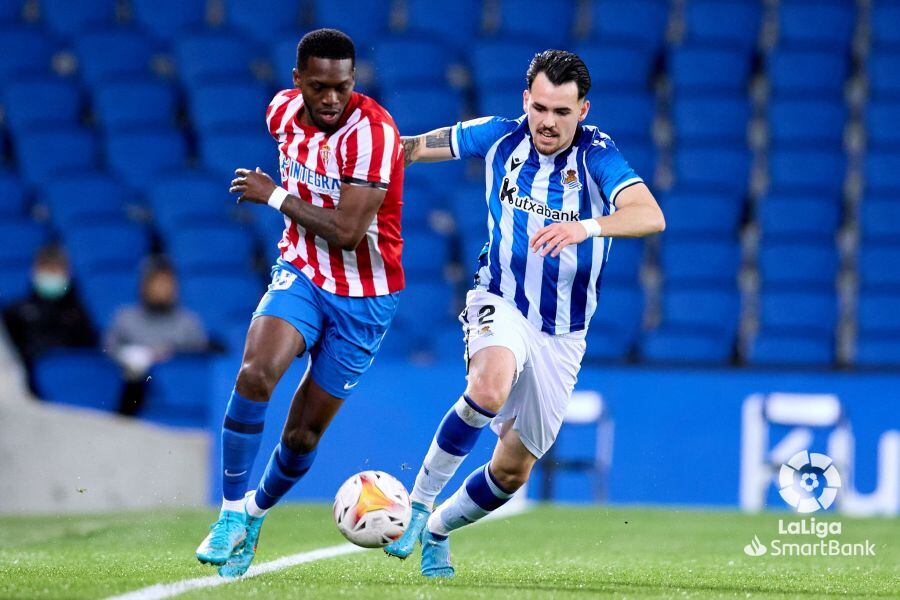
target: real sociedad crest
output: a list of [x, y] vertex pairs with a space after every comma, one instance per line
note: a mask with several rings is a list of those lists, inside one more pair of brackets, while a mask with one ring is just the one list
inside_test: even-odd
[[582, 185], [578, 178], [577, 171], [573, 169], [569, 169], [562, 172], [561, 175], [562, 185], [568, 189], [577, 190], [582, 189]]

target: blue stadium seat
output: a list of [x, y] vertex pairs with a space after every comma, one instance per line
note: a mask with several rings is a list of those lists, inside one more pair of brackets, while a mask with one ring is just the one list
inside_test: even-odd
[[[392, 354], [391, 350], [407, 356], [412, 352], [429, 349], [430, 330], [440, 324], [453, 324], [452, 304], [454, 297], [452, 287], [443, 280], [425, 280], [411, 276], [402, 295], [394, 322], [385, 339], [390, 345], [383, 349], [382, 356]], [[427, 315], [429, 327], [423, 327], [423, 315]]]
[[594, 123], [603, 131], [607, 133], [615, 140], [627, 138], [634, 139], [650, 139], [655, 111], [655, 102], [653, 97], [646, 93], [636, 93], [628, 94], [620, 92], [613, 92], [604, 93], [599, 91], [591, 94], [592, 107], [596, 115]]
[[291, 0], [225, 0], [224, 5], [226, 22], [231, 28], [257, 42], [266, 43], [275, 35], [286, 33], [293, 33], [296, 37], [295, 45], [299, 40], [299, 36], [296, 32], [302, 31], [301, 14], [304, 18], [308, 8], [305, 1]]
[[125, 205], [131, 195], [128, 188], [107, 174], [100, 172], [90, 172], [71, 176], [50, 182], [43, 187], [39, 199], [46, 203], [52, 220], [59, 230], [67, 230], [75, 226], [100, 222], [117, 223], [125, 220]]
[[175, 42], [174, 49], [179, 75], [183, 82], [190, 87], [215, 81], [231, 82], [249, 79], [251, 63], [256, 57], [256, 52], [251, 44], [239, 37], [223, 32], [203, 32], [179, 39]]
[[236, 129], [258, 127], [264, 124], [263, 116], [271, 98], [264, 85], [251, 81], [239, 82], [200, 84], [191, 89], [189, 95], [189, 106], [193, 125], [202, 132], [217, 129]]
[[180, 292], [181, 302], [200, 316], [208, 332], [214, 337], [219, 338], [223, 337], [229, 327], [236, 321], [249, 322], [251, 315], [265, 291], [265, 285], [253, 274], [244, 272], [238, 273], [228, 270], [219, 271], [218, 268], [211, 268], [206, 272], [194, 272], [180, 277]]
[[644, 247], [643, 240], [637, 239], [622, 238], [614, 240], [609, 251], [608, 259], [602, 270], [602, 276], [603, 286], [612, 282], [628, 285], [637, 285], [644, 254]]
[[[385, 106], [394, 118], [401, 135], [417, 135], [437, 128], [454, 124], [461, 119], [462, 107], [462, 101], [458, 92], [449, 88], [425, 88], [414, 87], [394, 89], [385, 99]], [[429, 107], [427, 111], [421, 109], [425, 106]]]
[[791, 287], [809, 289], [813, 288], [834, 289], [840, 260], [838, 251], [833, 241], [829, 243], [798, 243], [790, 241], [767, 241], [761, 245], [759, 253], [759, 269], [763, 285], [776, 285], [783, 289]]
[[269, 45], [268, 56], [273, 66], [274, 72], [275, 86], [279, 89], [294, 88], [292, 70], [296, 68], [297, 48], [299, 41], [298, 35], [294, 33], [290, 33], [273, 39]]
[[71, 127], [77, 125], [81, 110], [81, 98], [77, 87], [68, 81], [57, 78], [49, 78], [29, 81], [12, 81], [4, 86], [2, 96], [5, 123], [15, 133], [32, 130], [36, 128], [63, 127]]
[[762, 15], [762, 4], [756, 0], [688, 0], [685, 9], [685, 41], [691, 44], [705, 44], [718, 47], [733, 46], [748, 54], [755, 46], [758, 38]]
[[138, 415], [141, 419], [169, 426], [202, 428], [206, 426], [210, 407], [212, 358], [204, 355], [178, 355], [168, 361], [155, 365], [150, 373], [150, 379], [144, 404]]
[[256, 214], [253, 224], [258, 243], [260, 244], [267, 259], [272, 263], [280, 255], [280, 251], [277, 245], [281, 240], [286, 227], [283, 215], [262, 211], [264, 212]]
[[[525, 74], [530, 63], [537, 51], [534, 45], [528, 42], [516, 39], [507, 40], [493, 39], [487, 39], [474, 42], [470, 50], [469, 61], [472, 68], [473, 82], [476, 90], [485, 90], [495, 87], [507, 89], [518, 86], [520, 91], [525, 89]], [[502, 56], [505, 60], [497, 60]]]
[[5, 265], [0, 262], [0, 309], [4, 308], [28, 296], [32, 288], [31, 277], [31, 265], [28, 263], [23, 263], [16, 265]]
[[734, 339], [737, 328], [740, 304], [739, 295], [735, 288], [675, 287], [664, 290], [662, 301], [662, 318], [660, 326], [646, 335], [640, 346], [640, 354], [646, 360], [658, 362], [685, 363], [727, 363], [733, 353]]
[[871, 31], [871, 43], [876, 48], [895, 48], [900, 47], [900, 30], [895, 26], [900, 20], [900, 5], [893, 0], [876, 0], [872, 4], [870, 23]]
[[669, 6], [664, 0], [593, 0], [591, 4], [591, 12], [594, 36], [605, 42], [640, 46], [652, 52], [661, 47], [665, 40]]
[[28, 205], [28, 200], [25, 187], [19, 177], [11, 171], [0, 171], [0, 219], [14, 218], [24, 216]]
[[163, 81], [150, 79], [121, 81], [99, 84], [94, 87], [94, 112], [99, 123], [108, 131], [128, 129], [158, 127], [170, 130], [176, 123], [176, 93], [173, 86]]
[[673, 110], [673, 118], [676, 138], [681, 142], [708, 142], [725, 145], [729, 144], [741, 147], [746, 146], [748, 122], [750, 118], [750, 105], [745, 97], [729, 97], [723, 98], [699, 96], [680, 96], [675, 99]]
[[202, 165], [210, 170], [213, 175], [221, 179], [223, 185], [231, 181], [237, 168], [246, 168], [253, 169], [259, 167], [271, 175], [277, 173], [277, 148], [271, 137], [263, 129], [264, 121], [261, 125], [245, 133], [239, 132], [207, 132], [200, 139], [200, 154]]
[[144, 77], [150, 75], [150, 63], [154, 53], [154, 47], [139, 31], [121, 28], [89, 32], [78, 36], [74, 39], [74, 48], [78, 61], [79, 71], [83, 80], [92, 85], [123, 78]]
[[878, 242], [890, 242], [900, 244], [900, 204], [895, 197], [885, 197], [871, 196], [865, 198], [860, 205], [860, 229], [863, 242], [873, 241]]
[[770, 145], [774, 147], [807, 145], [812, 146], [831, 146], [840, 148], [843, 142], [844, 128], [849, 113], [843, 102], [812, 99], [775, 99], [769, 103], [768, 112]]
[[403, 263], [404, 269], [410, 279], [419, 278], [427, 280], [438, 280], [442, 278], [444, 270], [449, 260], [449, 246], [446, 238], [434, 232], [407, 230], [404, 234]]
[[[447, 204], [456, 224], [457, 231], [462, 232], [476, 230], [486, 238], [487, 234], [486, 226], [487, 220], [487, 211], [485, 197], [485, 185], [481, 182], [462, 182], [448, 191]], [[412, 172], [409, 172], [407, 182], [411, 179]]]
[[862, 334], [857, 339], [856, 355], [854, 362], [856, 366], [867, 367], [876, 367], [880, 368], [889, 367], [895, 368], [900, 366], [900, 336], [883, 336], [876, 334]]
[[648, 140], [643, 141], [626, 139], [622, 140], [621, 138], [613, 141], [615, 141], [617, 147], [623, 155], [626, 160], [636, 173], [652, 186], [656, 171], [657, 151], [652, 141]]
[[676, 149], [674, 166], [676, 183], [681, 189], [730, 194], [741, 194], [747, 189], [750, 167], [750, 154], [745, 149], [702, 146], [696, 147], [682, 146]]
[[[427, 227], [431, 214], [436, 210], [445, 208], [444, 198], [428, 181], [417, 178], [408, 178], [404, 180], [403, 195], [403, 205], [402, 218], [404, 231], [423, 230]], [[485, 212], [479, 206], [478, 212]]]
[[835, 359], [835, 347], [834, 336], [829, 334], [810, 334], [761, 331], [754, 340], [750, 349], [748, 360], [749, 364], [763, 366], [824, 367], [831, 365]]
[[629, 90], [648, 90], [650, 86], [653, 64], [653, 55], [632, 47], [613, 45], [606, 45], [595, 42], [585, 42], [575, 46], [573, 51], [580, 56], [587, 66], [591, 74], [592, 88], [596, 90], [602, 89]]
[[769, 153], [769, 172], [771, 188], [775, 190], [800, 190], [825, 194], [831, 197], [841, 194], [845, 177], [846, 159], [840, 147], [832, 149], [783, 150], [777, 149]]
[[765, 242], [773, 240], [817, 241], [821, 243], [833, 243], [840, 222], [841, 210], [841, 198], [816, 195], [799, 195], [795, 193], [776, 193], [763, 196], [757, 204], [759, 225]]
[[870, 91], [873, 98], [890, 98], [897, 99], [900, 95], [900, 49], [892, 51], [883, 51], [873, 52], [868, 59], [867, 70]]
[[49, 236], [44, 226], [28, 219], [20, 218], [5, 218], [0, 223], [0, 238], [3, 242], [0, 246], [0, 266], [11, 267], [30, 266], [36, 251], [48, 241]]
[[733, 353], [734, 341], [732, 336], [700, 330], [663, 326], [646, 335], [640, 346], [640, 355], [646, 362], [680, 364], [712, 364], [721, 365], [729, 362]]
[[[480, 267], [479, 266], [479, 260], [489, 239], [489, 235], [484, 223], [481, 223], [476, 227], [466, 230], [460, 231], [460, 253], [459, 258], [464, 276], [464, 281], [468, 283]], [[487, 217], [483, 215], [485, 222]]]
[[0, 27], [0, 80], [9, 81], [18, 76], [40, 76], [50, 74], [51, 60], [56, 48], [45, 33], [37, 29], [14, 26]]
[[227, 182], [221, 182], [217, 179], [198, 172], [187, 171], [169, 175], [154, 184], [147, 193], [147, 200], [157, 223], [165, 235], [181, 227], [193, 224], [215, 222], [227, 219], [234, 200], [227, 191]]
[[736, 236], [743, 208], [743, 198], [737, 194], [718, 194], [701, 190], [685, 191], [675, 188], [660, 199], [665, 216], [667, 231], [672, 234], [697, 234], [724, 237]]
[[[312, 0], [312, 10], [314, 17], [314, 24], [318, 27], [333, 27], [342, 30], [353, 39], [358, 51], [359, 49], [373, 46], [383, 38], [389, 27], [391, 3], [385, 2], [372, 2], [368, 0], [343, 0], [337, 3], [330, 0]], [[356, 18], [348, 19], [347, 15], [365, 15], [365, 18]]]
[[900, 290], [900, 245], [892, 244], [864, 244], [861, 249], [858, 260], [858, 273], [861, 286], [864, 290], [889, 290], [893, 291]]
[[871, 151], [866, 154], [864, 165], [865, 183], [868, 192], [895, 192], [900, 190], [900, 153], [895, 153], [879, 151]]
[[900, 143], [900, 100], [890, 102], [870, 101], [866, 109], [866, 127], [868, 148], [896, 148]]
[[116, 15], [116, 0], [80, 0], [76, 3], [66, 0], [41, 0], [41, 15], [44, 22], [53, 33], [65, 37], [75, 37], [90, 28], [114, 23]]
[[515, 119], [523, 114], [523, 106], [522, 93], [525, 87], [524, 83], [514, 83], [503, 86], [495, 86], [485, 89], [484, 88], [477, 90], [476, 111], [479, 116], [499, 116], [511, 119]]
[[777, 48], [771, 52], [768, 58], [768, 69], [769, 81], [773, 97], [787, 96], [804, 97], [819, 99], [826, 98], [839, 101], [842, 97], [845, 80], [849, 71], [848, 58], [842, 53], [811, 50], [792, 50]]
[[0, 23], [7, 24], [14, 24], [22, 18], [23, 7], [27, 0], [7, 0], [4, 2], [0, 3]]
[[198, 224], [190, 227], [183, 227], [171, 232], [168, 238], [168, 252], [176, 266], [183, 275], [192, 274], [192, 280], [198, 273], [211, 269], [248, 269], [251, 265], [253, 249], [252, 237], [243, 228], [229, 224]]
[[63, 239], [75, 271], [80, 275], [107, 269], [122, 270], [138, 266], [149, 251], [150, 246], [146, 231], [142, 226], [132, 223], [81, 225], [63, 232]]
[[879, 334], [900, 337], [900, 310], [896, 310], [900, 304], [900, 296], [897, 292], [891, 293], [871, 293], [864, 292], [859, 295], [857, 309], [857, 324], [860, 334]]
[[[53, 181], [62, 173], [96, 169], [98, 150], [97, 143], [90, 130], [74, 127], [46, 130], [22, 132], [15, 141], [16, 156], [20, 172], [29, 185], [39, 186]], [[52, 152], [47, 151], [52, 148]]]
[[621, 360], [627, 357], [637, 339], [642, 323], [644, 307], [644, 297], [640, 287], [605, 282], [600, 289], [597, 307], [588, 330], [585, 356], [586, 360]]
[[856, 21], [855, 7], [853, 2], [842, 0], [782, 0], [778, 6], [779, 36], [779, 45], [785, 45], [845, 49], [849, 47]]
[[483, 11], [482, 0], [459, 0], [452, 2], [436, 3], [431, 0], [406, 0], [407, 18], [407, 31], [416, 34], [424, 34], [458, 50], [464, 50], [476, 38], [481, 31], [483, 19]]
[[[544, 47], [560, 47], [566, 44], [572, 36], [574, 16], [578, 13], [575, 0], [500, 0], [498, 34], [507, 37], [517, 37], [530, 40], [537, 46]], [[540, 14], [540, 18], [534, 17]]]
[[445, 45], [435, 40], [416, 38], [392, 38], [380, 42], [374, 49], [372, 56], [375, 77], [382, 91], [392, 90], [399, 86], [413, 87], [424, 86], [439, 86], [448, 84], [447, 73], [449, 65], [455, 62], [455, 58]]
[[78, 289], [84, 305], [92, 321], [100, 331], [106, 331], [111, 324], [116, 311], [121, 307], [137, 303], [139, 296], [139, 264], [134, 264], [127, 268], [113, 269], [106, 268], [79, 274], [79, 284]]
[[158, 178], [165, 171], [183, 168], [187, 159], [187, 148], [185, 138], [176, 129], [152, 129], [128, 131], [124, 132], [114, 131], [108, 132], [106, 139], [107, 161], [111, 169], [130, 185], [139, 189], [144, 189]]
[[137, 24], [160, 41], [169, 42], [177, 38], [180, 34], [190, 31], [195, 31], [203, 26], [206, 15], [206, 2], [195, 0], [131, 0], [135, 20]]
[[113, 412], [117, 410], [121, 396], [122, 381], [119, 368], [105, 355], [95, 350], [60, 350], [44, 355], [35, 362], [33, 373], [38, 395], [46, 401], [105, 411]]
[[660, 264], [667, 284], [722, 285], [725, 289], [736, 286], [737, 275], [741, 264], [741, 253], [739, 244], [734, 238], [693, 240], [678, 239], [670, 235], [664, 237], [660, 257]]
[[699, 47], [683, 45], [670, 50], [668, 59], [670, 76], [674, 91], [678, 94], [688, 92], [744, 94], [748, 86], [752, 62], [747, 54], [735, 48], [723, 47]]
[[838, 300], [835, 291], [811, 291], [807, 289], [800, 289], [792, 291], [780, 290], [768, 290], [764, 288], [760, 296], [760, 312], [759, 319], [761, 331], [774, 331], [802, 335], [821, 336], [825, 337], [832, 336], [838, 320]]

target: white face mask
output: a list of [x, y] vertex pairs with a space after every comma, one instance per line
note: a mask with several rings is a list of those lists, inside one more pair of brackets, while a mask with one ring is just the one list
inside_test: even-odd
[[56, 300], [64, 296], [68, 290], [70, 282], [68, 277], [65, 273], [38, 271], [33, 278], [33, 285], [37, 294], [43, 299], [52, 300]]

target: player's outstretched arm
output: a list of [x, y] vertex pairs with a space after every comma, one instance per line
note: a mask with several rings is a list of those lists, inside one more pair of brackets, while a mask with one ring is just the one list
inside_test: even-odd
[[451, 160], [454, 158], [451, 148], [452, 127], [444, 127], [421, 135], [410, 137], [401, 137], [405, 158], [405, 167], [414, 162], [435, 162]]
[[289, 193], [274, 182], [268, 175], [257, 167], [256, 171], [237, 169], [229, 191], [241, 194], [237, 202], [250, 202], [258, 204], [269, 204], [308, 230], [323, 238], [330, 244], [345, 250], [353, 250], [358, 246], [372, 222], [385, 197], [386, 190], [375, 185], [342, 183], [340, 201], [334, 209], [314, 206]]
[[577, 222], [555, 223], [538, 230], [532, 238], [530, 245], [533, 252], [540, 252], [543, 257], [550, 253], [554, 258], [568, 245], [580, 243], [589, 237], [642, 237], [663, 231], [665, 227], [665, 219], [659, 206], [652, 194], [645, 184], [637, 183], [622, 190], [616, 197], [616, 211], [610, 215]]

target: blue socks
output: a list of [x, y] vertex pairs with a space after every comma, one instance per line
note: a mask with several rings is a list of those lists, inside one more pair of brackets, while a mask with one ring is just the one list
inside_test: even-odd
[[480, 467], [469, 476], [461, 487], [429, 517], [427, 526], [429, 530], [436, 538], [440, 539], [454, 530], [477, 521], [506, 504], [514, 492], [503, 488], [492, 473], [489, 463]]
[[261, 516], [261, 514], [252, 514], [266, 511], [276, 504], [309, 470], [316, 455], [316, 448], [306, 454], [299, 454], [287, 448], [283, 443], [279, 443], [273, 452], [264, 474], [260, 482], [255, 495], [248, 506], [249, 513], [254, 516]]
[[222, 431], [223, 509], [230, 510], [243, 510], [242, 500], [247, 489], [252, 467], [260, 446], [268, 402], [257, 402], [246, 399], [233, 391], [227, 407]]

